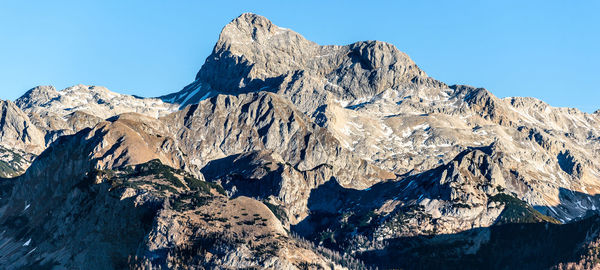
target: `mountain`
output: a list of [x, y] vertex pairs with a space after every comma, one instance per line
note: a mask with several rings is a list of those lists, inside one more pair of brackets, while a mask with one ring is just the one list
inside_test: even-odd
[[15, 101], [16, 105], [27, 114], [37, 127], [45, 131], [47, 144], [60, 136], [74, 133], [86, 127], [91, 127], [103, 119], [127, 112], [135, 112], [154, 117], [160, 117], [176, 110], [176, 106], [164, 103], [157, 99], [143, 98], [115, 93], [103, 87], [94, 86], [77, 85], [58, 91], [53, 86], [39, 86], [31, 89]]
[[163, 116], [176, 110], [172, 105], [164, 103], [157, 99], [143, 98], [115, 93], [103, 87], [97, 86], [88, 86], [80, 84], [58, 91], [52, 86], [39, 86], [29, 90], [15, 101], [16, 105], [24, 111], [30, 114], [41, 114], [44, 116], [51, 113], [63, 117], [76, 111], [92, 114], [103, 119], [126, 112], [135, 112], [155, 117]]
[[486, 89], [467, 86], [450, 86], [429, 77], [415, 65], [410, 58], [390, 44], [379, 42], [359, 42], [345, 46], [320, 46], [287, 29], [276, 26], [264, 17], [253, 14], [243, 14], [224, 27], [215, 47], [196, 77], [195, 81], [179, 92], [163, 97], [165, 101], [178, 103], [183, 106], [219, 94], [233, 95], [261, 91], [272, 92], [287, 99], [314, 122], [330, 131], [342, 146], [375, 165], [399, 174], [414, 174], [433, 169], [441, 164], [447, 163], [462, 152], [470, 148], [494, 145], [494, 155], [502, 156], [501, 175], [510, 179], [507, 189], [531, 204], [539, 206], [545, 213], [565, 221], [584, 214], [585, 210], [598, 207], [597, 201], [571, 194], [559, 194], [562, 188], [587, 194], [595, 194], [599, 184], [600, 170], [598, 161], [600, 131], [598, 114], [587, 114], [574, 109], [552, 107], [538, 99], [520, 97], [499, 99]]
[[0, 173], [3, 177], [19, 175], [29, 166], [34, 156], [39, 154], [54, 141], [65, 135], [71, 135], [86, 128], [93, 127], [105, 119], [125, 113], [134, 112], [150, 116], [155, 118], [166, 115], [177, 110], [177, 106], [165, 103], [157, 99], [143, 98], [115, 93], [103, 87], [93, 86], [78, 85], [58, 91], [53, 86], [39, 86], [29, 90], [14, 102], [8, 101], [0, 101], [2, 112], [0, 124], [0, 155], [2, 155], [2, 165], [3, 169]]
[[59, 91], [47, 86], [34, 87], [14, 102], [3, 100], [0, 130], [0, 204], [0, 262], [8, 268], [79, 268], [85, 265], [100, 269], [128, 268], [221, 269], [476, 269], [596, 267], [600, 200], [600, 116], [566, 108], [556, 108], [534, 98], [498, 98], [484, 88], [446, 84], [428, 76], [408, 56], [390, 44], [373, 40], [343, 46], [319, 45], [256, 14], [244, 13], [224, 27], [214, 48], [192, 83], [178, 92], [154, 99], [117, 94], [102, 87], [78, 85]]

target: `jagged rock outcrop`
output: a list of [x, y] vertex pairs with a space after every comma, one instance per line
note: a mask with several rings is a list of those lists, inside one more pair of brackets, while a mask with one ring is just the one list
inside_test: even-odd
[[[0, 257], [4, 265], [15, 268], [27, 266], [40, 267], [58, 264], [68, 268], [88, 263], [93, 263], [107, 268], [122, 267], [121, 263], [127, 262], [127, 253], [136, 247], [142, 239], [150, 224], [143, 224], [147, 214], [157, 207], [152, 199], [153, 195], [139, 203], [139, 208], [134, 207], [134, 201], [122, 201], [109, 192], [110, 185], [95, 177], [91, 174], [98, 170], [104, 171], [157, 158], [164, 158], [156, 148], [145, 143], [158, 143], [159, 137], [151, 133], [147, 123], [139, 120], [135, 122], [129, 119], [118, 119], [113, 122], [102, 122], [92, 129], [88, 128], [75, 135], [61, 137], [36, 158], [25, 174], [17, 178], [1, 180], [13, 184], [7, 196], [3, 196], [1, 214], [5, 222], [1, 226], [10, 233], [1, 235], [6, 246], [2, 248]], [[109, 217], [121, 221], [113, 223], [105, 218]]]
[[483, 88], [475, 88], [473, 87], [460, 85], [451, 87], [456, 90], [458, 95], [464, 95], [464, 100], [473, 111], [477, 112], [483, 118], [491, 121], [500, 125], [512, 125], [511, 119], [515, 119], [514, 113], [509, 111], [506, 105], [498, 98], [493, 95], [487, 90]]
[[30, 120], [26, 114], [11, 101], [4, 101], [0, 100], [0, 177], [14, 177], [23, 173], [29, 166], [36, 155], [43, 151], [44, 147], [44, 133], [37, 128]]
[[40, 153], [44, 148], [43, 134], [36, 126], [32, 124], [27, 115], [12, 102], [10, 101], [0, 101], [0, 142], [3, 146], [28, 152], [36, 153]]
[[207, 180], [220, 183], [230, 192], [231, 196], [249, 196], [263, 200], [280, 208], [284, 214], [281, 218], [284, 225], [297, 224], [309, 215], [309, 209], [307, 205], [311, 192], [319, 186], [330, 180], [335, 179], [333, 166], [326, 164], [320, 165], [310, 170], [300, 171], [289, 163], [285, 162], [281, 156], [271, 150], [263, 150], [250, 152], [212, 161], [205, 166], [202, 171]]
[[[253, 171], [260, 169], [260, 163], [270, 162], [276, 172], [270, 184], [262, 181], [259, 185], [279, 186], [272, 189], [243, 190], [241, 194], [271, 200], [271, 202], [284, 205], [292, 223], [296, 223], [307, 215], [306, 201], [311, 190], [332, 178], [343, 186], [355, 188], [365, 188], [377, 182], [397, 177], [392, 173], [371, 165], [340, 146], [338, 141], [325, 129], [315, 124], [286, 100], [272, 93], [261, 92], [230, 96], [220, 95], [187, 107], [160, 120], [171, 124], [171, 128], [182, 143], [180, 147], [190, 157], [192, 164], [210, 171], [212, 180], [226, 182], [232, 188], [236, 185], [228, 179], [233, 175], [241, 175], [247, 179], [262, 179], [263, 173]], [[240, 172], [243, 165], [236, 162], [236, 156], [244, 157], [253, 151], [262, 151], [257, 164]], [[218, 169], [210, 168], [216, 163]], [[243, 159], [251, 164], [250, 160]]]
[[266, 149], [275, 151], [283, 160], [299, 171], [308, 171], [323, 165], [332, 166], [337, 179], [341, 184], [359, 188], [368, 186], [383, 179], [395, 178], [394, 174], [371, 165], [341, 147], [336, 139], [326, 130], [313, 123], [301, 112], [296, 109], [286, 100], [272, 93], [263, 92], [230, 96], [222, 95], [203, 101], [199, 104], [187, 107], [183, 110], [160, 119], [169, 124], [171, 129], [181, 141], [186, 142], [180, 146], [187, 154], [196, 158], [191, 162], [199, 167], [205, 166], [208, 161], [250, 151]]

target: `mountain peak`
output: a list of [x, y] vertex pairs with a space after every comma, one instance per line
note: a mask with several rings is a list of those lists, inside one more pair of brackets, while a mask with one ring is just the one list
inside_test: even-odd
[[23, 96], [26, 96], [36, 94], [48, 94], [52, 95], [57, 93], [57, 91], [55, 87], [50, 85], [38, 85], [33, 88], [29, 89]]
[[47, 102], [59, 96], [58, 92], [54, 86], [36, 86], [28, 91], [16, 100], [15, 99], [15, 104], [22, 109], [26, 107], [30, 107], [29, 104], [36, 104], [42, 102]]
[[236, 33], [237, 32], [249, 35], [255, 39], [259, 38], [266, 35], [271, 34], [281, 28], [272, 23], [269, 19], [259, 15], [251, 13], [243, 13], [224, 27], [221, 33], [222, 36], [228, 34]]
[[244, 13], [229, 23], [224, 27], [212, 52], [196, 76], [195, 80], [180, 92], [161, 97], [166, 102], [175, 103], [185, 106], [218, 94], [236, 94], [259, 91], [269, 91], [295, 97], [295, 103], [304, 112], [310, 113], [330, 99], [340, 100], [347, 102], [370, 98], [388, 89], [399, 90], [409, 87], [428, 84], [443, 85], [427, 76], [408, 56], [389, 43], [374, 40], [357, 42], [349, 45], [320, 45], [291, 30], [277, 26], [265, 17], [251, 13]]
[[[290, 34], [296, 38], [306, 41], [305, 39], [298, 34], [285, 28], [281, 28], [274, 24], [268, 19], [259, 15], [251, 13], [244, 13], [226, 25], [222, 30], [217, 43], [213, 52], [218, 52], [224, 50], [228, 50], [237, 55], [242, 55], [247, 52], [243, 47], [250, 46], [255, 46], [259, 44], [265, 44], [269, 42], [273, 36], [280, 34], [286, 33]], [[287, 37], [284, 41], [289, 39]]]
[[244, 25], [246, 26], [250, 25], [256, 27], [272, 27], [273, 25], [271, 21], [265, 17], [257, 14], [251, 13], [247, 12], [249, 13], [244, 13], [239, 16], [233, 20], [228, 24], [232, 24], [240, 26]]
[[374, 40], [370, 40], [366, 41], [360, 41], [349, 45], [351, 51], [360, 56], [362, 60], [361, 63], [366, 63], [370, 69], [386, 68], [391, 66], [398, 65], [414, 70], [415, 74], [425, 77], [427, 76], [424, 72], [420, 70], [411, 58], [392, 44], [386, 42]]

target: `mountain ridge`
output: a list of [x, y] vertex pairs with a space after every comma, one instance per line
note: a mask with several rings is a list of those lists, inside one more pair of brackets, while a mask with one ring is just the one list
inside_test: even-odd
[[[489, 268], [523, 264], [527, 256], [534, 259], [526, 265], [544, 268], [579, 259], [599, 239], [593, 215], [600, 207], [600, 117], [573, 109], [555, 108], [535, 98], [499, 98], [484, 88], [446, 84], [430, 77], [393, 45], [375, 40], [341, 46], [317, 44], [256, 14], [245, 13], [225, 26], [213, 50], [193, 82], [180, 91], [157, 99], [121, 95], [100, 87], [77, 85], [58, 92], [52, 87], [35, 87], [15, 102], [4, 102], [0, 133], [2, 161], [13, 166], [0, 181], [0, 214], [7, 222], [0, 223], [1, 236], [0, 259], [13, 267], [57, 265], [69, 268], [91, 261], [100, 266], [147, 269], [161, 267], [315, 269], [356, 269], [405, 267], [419, 269], [417, 262], [437, 257], [440, 262], [463, 262], [466, 268], [484, 265]], [[531, 242], [523, 256], [508, 257], [488, 251], [508, 249], [521, 240], [497, 236], [513, 234]], [[553, 242], [557, 233], [571, 239], [563, 250]], [[17, 162], [19, 152], [30, 156]], [[452, 268], [454, 263], [436, 266]], [[113, 214], [119, 222], [107, 219]]]

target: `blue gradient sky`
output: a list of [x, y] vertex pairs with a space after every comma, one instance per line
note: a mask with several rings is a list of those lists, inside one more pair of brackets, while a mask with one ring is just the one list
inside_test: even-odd
[[600, 109], [600, 1], [368, 1], [246, 1], [122, 1], [3, 1], [0, 5], [0, 99], [14, 99], [36, 85], [53, 85], [60, 89], [79, 83], [106, 86], [113, 91], [144, 96], [156, 96], [177, 91], [192, 80], [212, 48], [222, 27], [242, 12], [254, 12], [265, 16], [280, 26], [292, 29], [320, 44], [345, 44], [360, 40], [380, 40], [392, 43], [405, 52], [431, 76], [450, 84], [466, 84], [485, 87], [498, 96], [531, 96], [539, 98], [555, 106], [575, 107], [588, 112]]

